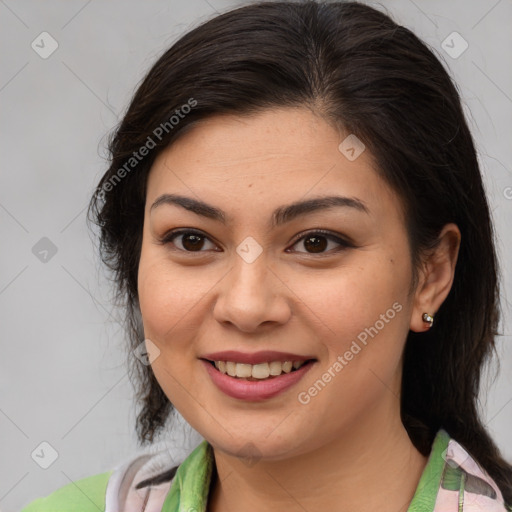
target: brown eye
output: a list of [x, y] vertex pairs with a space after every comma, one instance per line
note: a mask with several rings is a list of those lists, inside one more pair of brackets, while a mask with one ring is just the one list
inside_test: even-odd
[[304, 238], [304, 247], [310, 252], [316, 253], [317, 252], [323, 252], [328, 245], [327, 238], [323, 236], [310, 235]]
[[182, 245], [186, 250], [193, 251], [200, 250], [204, 245], [204, 237], [199, 236], [193, 233], [189, 234], [182, 235]]
[[209, 242], [213, 248], [217, 247], [204, 235], [195, 231], [185, 230], [171, 232], [160, 241], [164, 245], [171, 244], [176, 246], [176, 249], [187, 252], [205, 252], [202, 250]]
[[[353, 246], [354, 245], [328, 232], [320, 231], [317, 231], [308, 233], [295, 241], [293, 247], [301, 245], [306, 249], [305, 251], [297, 250], [295, 251], [310, 254], [323, 254], [327, 252], [336, 252]], [[339, 248], [335, 248], [337, 244]], [[329, 247], [330, 243], [332, 247]]]

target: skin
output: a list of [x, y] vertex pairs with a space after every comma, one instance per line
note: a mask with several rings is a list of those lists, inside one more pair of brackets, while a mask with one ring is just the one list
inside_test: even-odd
[[[208, 511], [381, 510], [396, 512], [407, 509], [427, 460], [414, 448], [400, 420], [401, 355], [409, 329], [419, 332], [429, 329], [421, 314], [436, 312], [451, 290], [461, 234], [454, 223], [444, 226], [438, 249], [422, 262], [417, 288], [410, 293], [412, 274], [408, 241], [398, 195], [377, 175], [368, 149], [351, 162], [337, 148], [348, 134], [340, 132], [309, 110], [288, 108], [262, 112], [252, 116], [216, 116], [199, 123], [158, 156], [149, 175], [139, 275], [139, 296], [146, 340], [150, 339], [161, 352], [151, 365], [160, 385], [182, 416], [213, 445], [218, 478], [212, 483]], [[258, 403], [226, 397], [212, 382], [199, 358], [209, 352], [231, 349], [252, 353], [261, 350], [277, 350], [316, 357], [317, 362], [298, 384], [273, 398]], [[358, 334], [375, 323], [396, 302], [403, 307], [307, 405], [299, 402], [297, 394], [310, 388], [348, 350]], [[268, 227], [273, 210], [283, 205], [335, 193], [363, 201], [369, 214], [344, 206], [310, 212], [275, 228]], [[226, 224], [198, 215], [179, 206], [166, 204], [150, 210], [155, 200], [167, 192], [205, 201], [225, 212]], [[319, 254], [306, 239], [295, 239], [297, 234], [311, 233], [320, 228], [353, 241], [354, 247], [344, 247], [334, 240], [320, 239], [328, 245]], [[202, 246], [193, 246], [185, 234], [165, 244], [159, 243], [166, 233], [175, 228], [191, 228], [203, 232]], [[246, 263], [235, 250], [248, 235], [256, 240], [263, 251], [253, 263]]]

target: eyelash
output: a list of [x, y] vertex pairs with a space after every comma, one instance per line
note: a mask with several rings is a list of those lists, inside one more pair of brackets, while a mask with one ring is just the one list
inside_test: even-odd
[[[292, 241], [291, 247], [309, 236], [317, 235], [321, 235], [329, 240], [339, 244], [341, 247], [325, 252], [315, 253], [304, 251], [297, 251], [301, 254], [316, 255], [320, 256], [333, 254], [348, 248], [352, 248], [356, 246], [347, 240], [341, 238], [326, 230], [318, 229], [298, 234], [296, 238]], [[160, 244], [165, 245], [173, 243], [174, 239], [181, 235], [188, 234], [193, 234], [208, 240], [213, 243], [205, 234], [197, 230], [190, 228], [181, 228], [166, 233], [159, 241]], [[195, 251], [189, 251], [182, 249], [176, 248], [176, 250], [190, 254], [207, 252], [203, 250]]]

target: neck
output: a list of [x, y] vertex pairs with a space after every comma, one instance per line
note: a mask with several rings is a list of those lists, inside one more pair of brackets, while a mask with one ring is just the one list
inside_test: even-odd
[[212, 484], [208, 506], [209, 512], [240, 510], [246, 512], [323, 510], [338, 511], [357, 510], [361, 512], [379, 511], [406, 512], [428, 459], [417, 452], [400, 420], [383, 428], [386, 422], [376, 423], [372, 421], [345, 432], [332, 442], [324, 444], [320, 448], [286, 460], [271, 461], [261, 460], [250, 468], [239, 460], [214, 449], [216, 476]]

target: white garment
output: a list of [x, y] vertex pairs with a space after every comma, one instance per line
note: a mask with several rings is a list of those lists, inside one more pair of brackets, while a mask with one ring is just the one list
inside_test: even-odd
[[112, 474], [109, 480], [106, 492], [106, 507], [105, 512], [160, 512], [166, 497], [170, 489], [174, 477], [169, 481], [156, 485], [147, 486], [136, 490], [137, 485], [144, 480], [157, 476], [182, 463], [195, 447], [188, 450], [171, 450], [167, 448], [153, 453], [143, 453], [131, 458], [126, 462], [118, 466]]

